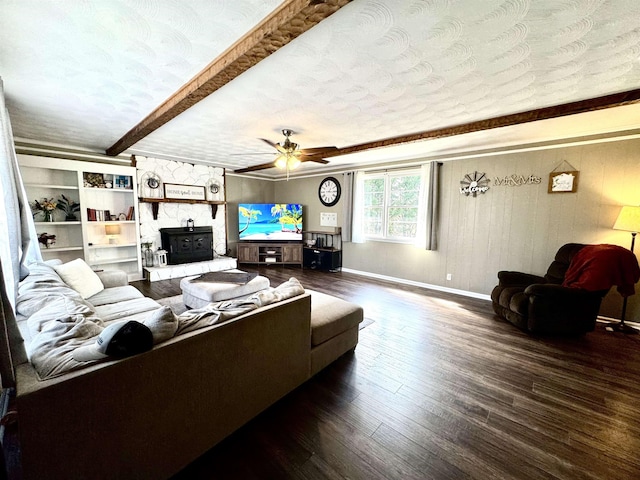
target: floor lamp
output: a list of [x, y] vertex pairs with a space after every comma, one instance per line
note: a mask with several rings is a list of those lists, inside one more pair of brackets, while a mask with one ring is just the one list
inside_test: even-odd
[[[635, 238], [638, 231], [640, 231], [640, 206], [623, 206], [613, 227], [613, 229], [631, 232], [632, 237], [630, 250], [634, 253]], [[623, 304], [621, 318], [621, 322], [614, 326], [614, 330], [625, 333], [634, 334], [640, 333], [638, 330], [625, 324], [625, 317], [628, 297], [624, 296], [623, 299]]]

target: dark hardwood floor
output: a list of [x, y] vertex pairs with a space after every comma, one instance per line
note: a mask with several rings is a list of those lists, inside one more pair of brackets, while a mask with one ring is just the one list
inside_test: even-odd
[[[276, 285], [294, 275], [305, 287], [329, 293], [363, 305], [366, 317], [375, 322], [360, 331], [360, 341], [354, 354], [347, 354], [187, 467], [176, 479], [605, 479], [640, 479], [640, 337], [606, 331], [603, 324], [582, 338], [549, 338], [530, 336], [494, 316], [489, 302], [345, 274], [277, 267], [243, 268], [262, 273]], [[135, 282], [134, 286], [155, 299], [180, 294], [179, 279], [153, 283]]]

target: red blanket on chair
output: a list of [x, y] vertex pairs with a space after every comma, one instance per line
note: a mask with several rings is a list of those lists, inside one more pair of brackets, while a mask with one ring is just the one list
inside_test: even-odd
[[624, 297], [635, 294], [635, 284], [640, 278], [640, 268], [634, 254], [628, 249], [615, 245], [601, 244], [603, 245], [588, 245], [582, 248], [573, 258], [567, 271], [562, 285], [566, 287], [579, 288], [591, 291], [607, 290], [616, 285], [619, 293]]

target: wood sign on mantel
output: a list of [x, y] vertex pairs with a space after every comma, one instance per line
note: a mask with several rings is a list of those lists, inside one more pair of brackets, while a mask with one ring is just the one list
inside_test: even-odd
[[176, 203], [199, 204], [206, 204], [211, 205], [212, 219], [216, 218], [218, 207], [218, 205], [223, 205], [227, 203], [223, 201], [200, 200], [192, 199], [157, 198], [149, 198], [141, 197], [138, 199], [140, 203], [151, 203], [153, 216], [153, 220], [157, 220], [159, 208], [159, 203]]

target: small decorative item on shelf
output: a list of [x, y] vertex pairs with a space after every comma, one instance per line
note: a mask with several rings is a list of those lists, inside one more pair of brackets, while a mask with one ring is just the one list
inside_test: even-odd
[[167, 266], [167, 252], [166, 250], [158, 249], [154, 254], [154, 266], [159, 267], [163, 267]]
[[47, 248], [51, 247], [50, 246], [55, 244], [56, 236], [57, 235], [53, 235], [45, 233], [40, 234], [38, 238], [39, 243], [41, 243]]
[[103, 175], [99, 173], [95, 173], [85, 172], [84, 175], [84, 187], [90, 187], [105, 188], [105, 183]]
[[154, 255], [152, 250], [151, 249], [153, 242], [141, 242], [141, 244], [143, 248], [143, 266], [146, 267], [153, 267]]
[[37, 213], [42, 212], [43, 214], [43, 222], [54, 222], [53, 213], [56, 209], [57, 205], [53, 198], [50, 199], [44, 198], [41, 201], [35, 200], [31, 207], [34, 218]]
[[80, 209], [80, 204], [76, 202], [72, 199], [68, 198], [62, 193], [57, 203], [57, 208], [64, 212], [66, 221], [76, 221], [77, 219], [75, 215]]

